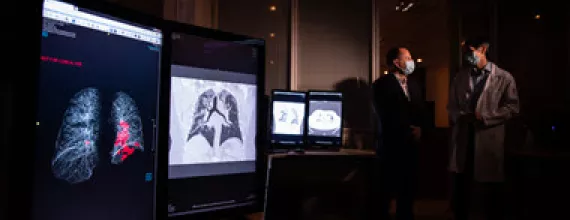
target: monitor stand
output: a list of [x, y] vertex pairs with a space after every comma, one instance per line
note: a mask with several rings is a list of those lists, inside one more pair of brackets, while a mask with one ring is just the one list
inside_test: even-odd
[[270, 149], [267, 151], [271, 154], [281, 154], [300, 153], [304, 153], [305, 145], [286, 145], [272, 144]]
[[293, 150], [290, 152], [298, 153], [296, 154], [301, 154], [305, 153], [305, 152], [304, 148], [298, 148]]
[[337, 152], [341, 150], [342, 146], [338, 146], [332, 145], [328, 146], [316, 145], [312, 145], [307, 148], [308, 151], [321, 152]]

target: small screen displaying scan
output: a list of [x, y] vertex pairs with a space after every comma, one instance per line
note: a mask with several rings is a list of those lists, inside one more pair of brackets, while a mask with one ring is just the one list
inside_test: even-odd
[[274, 91], [272, 95], [272, 113], [271, 117], [272, 125], [272, 144], [295, 145], [302, 145], [305, 132], [305, 126], [304, 126], [306, 115], [305, 116], [306, 106], [306, 94], [301, 92], [278, 91]]
[[342, 140], [342, 111], [343, 107], [342, 98], [342, 94], [337, 92], [309, 92], [308, 121], [307, 125], [308, 133], [308, 140], [309, 144], [322, 145], [340, 145]]

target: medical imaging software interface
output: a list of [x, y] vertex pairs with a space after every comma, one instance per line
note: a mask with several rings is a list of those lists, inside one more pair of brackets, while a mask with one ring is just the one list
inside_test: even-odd
[[308, 140], [309, 144], [324, 145], [334, 145], [339, 146], [342, 141], [342, 93], [332, 92], [309, 92], [309, 96], [308, 126]]
[[305, 128], [304, 124], [305, 118], [306, 94], [301, 92], [278, 91], [274, 91], [272, 95], [272, 115], [271, 119], [272, 123], [272, 144], [289, 145], [303, 145], [304, 132]]
[[36, 126], [35, 166], [34, 179], [33, 220], [97, 220], [101, 219], [118, 220], [153, 220], [154, 182], [153, 178], [154, 162], [153, 147], [155, 142], [153, 124], [157, 114], [158, 83], [162, 34], [155, 29], [134, 24], [58, 1], [45, 0], [43, 11], [43, 28], [41, 32], [41, 47], [39, 81]]
[[222, 41], [173, 32], [171, 76], [171, 89], [169, 157], [169, 212], [171, 216], [191, 214], [247, 204], [255, 199], [255, 175], [257, 116], [257, 84], [258, 60], [256, 47], [238, 42]]

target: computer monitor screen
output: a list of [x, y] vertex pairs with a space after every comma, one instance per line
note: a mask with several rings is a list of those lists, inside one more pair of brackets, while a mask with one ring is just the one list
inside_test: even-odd
[[343, 120], [342, 116], [343, 104], [342, 100], [343, 98], [342, 93], [336, 92], [319, 92], [311, 91], [308, 95], [308, 113], [307, 130], [308, 128], [307, 140], [309, 145], [323, 145], [340, 146], [342, 142], [342, 136], [343, 132], [342, 130]]
[[169, 210], [170, 216], [186, 215], [252, 205], [256, 198], [256, 151], [258, 92], [258, 74], [262, 73], [259, 67], [258, 46], [247, 44], [247, 41], [227, 41], [183, 33], [173, 32], [172, 39], [171, 92], [169, 161]]
[[271, 130], [272, 144], [281, 145], [302, 145], [304, 142], [305, 127], [306, 93], [302, 92], [280, 91], [272, 91], [272, 111], [271, 116], [272, 126]]
[[44, 220], [108, 219], [113, 220], [152, 220], [154, 215], [154, 157], [153, 150], [155, 143], [154, 121], [157, 117], [157, 109], [162, 35], [159, 30], [109, 16], [102, 13], [55, 0], [45, 0], [43, 8], [43, 28], [41, 34], [41, 50], [38, 86], [36, 125], [36, 145], [34, 150], [33, 219]]

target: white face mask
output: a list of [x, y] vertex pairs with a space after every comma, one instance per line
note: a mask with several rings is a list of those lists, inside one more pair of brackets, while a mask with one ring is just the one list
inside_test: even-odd
[[472, 53], [466, 54], [465, 59], [469, 64], [473, 66], [478, 66], [476, 65], [480, 62], [481, 58], [480, 57], [476, 55], [475, 51], [470, 52]]
[[406, 61], [406, 67], [401, 69], [402, 71], [405, 75], [409, 75], [413, 73], [415, 69], [415, 65], [414, 61], [410, 60], [408, 61]]

